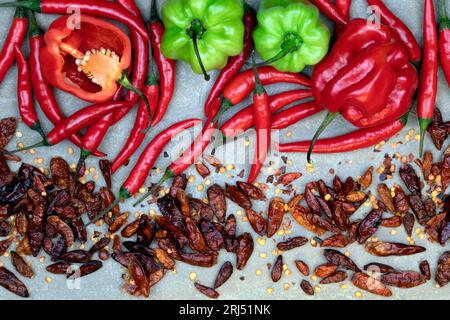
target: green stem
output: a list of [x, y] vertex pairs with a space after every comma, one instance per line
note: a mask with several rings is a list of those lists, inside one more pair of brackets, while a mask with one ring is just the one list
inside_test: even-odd
[[43, 33], [38, 24], [34, 13], [32, 10], [29, 14], [30, 28], [30, 29], [29, 33], [30, 37], [34, 37], [42, 35]]
[[210, 77], [206, 70], [204, 66], [198, 46], [198, 39], [202, 39], [202, 38], [204, 34], [207, 30], [203, 25], [199, 19], [196, 19], [191, 22], [191, 26], [190, 27], [187, 31], [187, 33], [190, 37], [192, 39], [195, 53], [200, 66], [204, 76], [205, 81], [210, 81]]
[[446, 29], [450, 29], [450, 21], [447, 14], [445, 0], [441, 0], [441, 6], [440, 16], [441, 14], [440, 23], [440, 28], [441, 30]]
[[174, 177], [176, 175], [169, 169], [171, 168], [167, 168], [164, 174], [160, 180], [154, 185], [152, 187], [148, 192], [141, 197], [138, 201], [133, 204], [133, 207], [135, 207], [141, 203], [150, 196], [154, 194], [162, 184], [166, 182], [168, 180]]
[[432, 119], [428, 118], [419, 118], [420, 134], [420, 141], [419, 154], [421, 158], [423, 154], [425, 136], [427, 129], [431, 123]]
[[80, 156], [77, 165], [76, 170], [75, 172], [77, 176], [80, 174], [81, 169], [84, 164], [86, 159], [91, 155], [91, 152], [87, 150], [81, 148], [80, 151]]
[[0, 3], [0, 7], [20, 7], [29, 9], [33, 11], [40, 12], [41, 12], [41, 7], [40, 9], [41, 1], [37, 0], [22, 0], [24, 1], [8, 2], [4, 3]]
[[160, 19], [158, 15], [157, 9], [156, 0], [152, 0], [151, 3], [151, 8], [150, 23], [158, 21], [160, 21]]
[[311, 144], [308, 151], [307, 158], [308, 163], [311, 163], [311, 154], [313, 150], [315, 144], [319, 137], [336, 117], [340, 115], [339, 111], [334, 113], [328, 112], [327, 116], [326, 117], [315, 134], [311, 142]]
[[[126, 72], [124, 71], [121, 76], [121, 77], [118, 81], [118, 83], [124, 87], [124, 88], [132, 91], [136, 93], [144, 102], [147, 108], [148, 113], [149, 117], [149, 122], [151, 125], [152, 119], [152, 114], [150, 105], [146, 96], [137, 88], [133, 85], [132, 84], [127, 76]], [[150, 124], [149, 126], [147, 129], [150, 129]]]
[[263, 95], [266, 92], [264, 88], [261, 83], [260, 79], [256, 65], [255, 58], [255, 52], [253, 49], [252, 54], [252, 62], [254, 75], [255, 81], [254, 93], [259, 96]]
[[51, 146], [46, 139], [42, 141], [33, 145], [26, 147], [18, 149], [11, 151], [9, 151], [5, 150], [4, 153], [9, 154], [14, 154], [20, 152], [25, 151], [36, 148], [42, 147], [46, 147]]
[[268, 65], [272, 64], [282, 59], [289, 54], [294, 52], [300, 49], [303, 43], [303, 41], [298, 35], [291, 32], [291, 33], [286, 34], [280, 47], [281, 47], [281, 51], [273, 57], [263, 62], [258, 64], [257, 66], [261, 66]]
[[33, 130], [39, 133], [43, 140], [43, 141], [46, 140], [46, 135], [40, 123], [40, 121], [37, 121], [34, 125], [30, 127]]

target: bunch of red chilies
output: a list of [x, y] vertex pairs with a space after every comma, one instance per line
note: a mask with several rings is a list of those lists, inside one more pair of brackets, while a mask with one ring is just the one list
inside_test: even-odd
[[[445, 75], [450, 84], [450, 23], [445, 12], [445, 4], [442, 0], [441, 33], [439, 42], [432, 0], [424, 0], [424, 39], [423, 52], [408, 27], [387, 8], [381, 0], [368, 0], [368, 4], [380, 12], [382, 24], [380, 28], [373, 28], [363, 19], [350, 20], [351, 0], [311, 0], [325, 15], [336, 23], [335, 45], [330, 53], [315, 69], [311, 80], [306, 75], [280, 72], [271, 67], [259, 67], [240, 72], [254, 48], [252, 35], [256, 22], [255, 12], [247, 5], [244, 18], [245, 30], [243, 52], [238, 56], [230, 58], [228, 64], [220, 73], [205, 103], [205, 119], [201, 133], [184, 153], [167, 168], [161, 180], [149, 190], [147, 196], [155, 192], [162, 183], [184, 171], [200, 157], [210, 142], [222, 114], [242, 101], [253, 92], [253, 104], [240, 111], [219, 128], [224, 137], [232, 137], [255, 126], [257, 140], [254, 161], [249, 173], [248, 182], [256, 180], [265, 161], [270, 144], [271, 129], [285, 128], [325, 109], [328, 115], [313, 141], [304, 141], [276, 146], [280, 152], [308, 152], [308, 161], [311, 152], [322, 153], [346, 152], [374, 145], [393, 136], [405, 126], [409, 110], [419, 82], [416, 69], [411, 64], [421, 62], [420, 81], [418, 96], [418, 115], [423, 136], [432, 118], [437, 91], [438, 50]], [[65, 118], [54, 96], [53, 89], [44, 76], [40, 64], [40, 50], [44, 45], [43, 36], [32, 13], [28, 15], [19, 3], [14, 19], [0, 55], [0, 82], [15, 60], [18, 67], [18, 102], [20, 114], [24, 122], [42, 135], [44, 141], [21, 150], [50, 145], [69, 139], [81, 149], [80, 169], [87, 155], [106, 156], [98, 149], [109, 129], [129, 112], [138, 99], [132, 91], [123, 96], [123, 88], [119, 89], [111, 101], [88, 106]], [[78, 7], [83, 14], [115, 20], [129, 26], [133, 50], [132, 85], [144, 92], [153, 109], [149, 111], [143, 101], [139, 102], [135, 124], [125, 145], [111, 164], [114, 173], [128, 161], [144, 140], [148, 128], [160, 122], [167, 110], [174, 92], [175, 80], [175, 62], [164, 57], [160, 48], [164, 27], [157, 14], [155, 1], [153, 0], [151, 18], [146, 28], [140, 11], [133, 0], [98, 1], [86, 0], [40, 0], [27, 9], [49, 14], [66, 14], [69, 7]], [[395, 88], [383, 110], [368, 110], [370, 117], [349, 106], [351, 101], [361, 98], [352, 94], [359, 88], [344, 88], [335, 77], [340, 72], [340, 78], [353, 84], [367, 83], [374, 90], [367, 97], [379, 95], [377, 84], [385, 80], [381, 72], [376, 79], [356, 79], [354, 68], [359, 59], [373, 60], [373, 70], [386, 70], [375, 60], [384, 54], [384, 58], [397, 75]], [[145, 181], [158, 156], [174, 135], [201, 122], [199, 119], [188, 119], [163, 130], [147, 147], [123, 184], [117, 202], [136, 194]], [[319, 135], [338, 114], [359, 128], [354, 132], [328, 139], [316, 140]], [[297, 84], [309, 88], [290, 91], [268, 96], [264, 86], [277, 83]], [[42, 130], [33, 101], [33, 92], [43, 112], [55, 126], [47, 135]], [[30, 55], [27, 61], [21, 50], [29, 24], [31, 25], [29, 36]], [[151, 68], [152, 54], [158, 68], [160, 84], [156, 79]], [[315, 99], [281, 111], [287, 105], [311, 97]], [[340, 99], [346, 103], [331, 106], [330, 101]], [[344, 65], [338, 65], [337, 56], [347, 59]], [[86, 133], [82, 136], [79, 131], [86, 128]]]

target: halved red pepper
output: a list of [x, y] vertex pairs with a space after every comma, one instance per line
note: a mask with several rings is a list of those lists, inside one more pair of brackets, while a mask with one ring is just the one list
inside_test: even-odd
[[118, 89], [118, 82], [124, 79], [124, 72], [131, 64], [131, 45], [129, 37], [120, 29], [107, 21], [81, 14], [79, 24], [74, 23], [72, 16], [63, 16], [55, 20], [50, 26], [44, 37], [46, 46], [41, 49], [41, 64], [44, 74], [49, 82], [57, 88], [70, 93], [81, 99], [91, 102], [98, 103], [109, 101]]

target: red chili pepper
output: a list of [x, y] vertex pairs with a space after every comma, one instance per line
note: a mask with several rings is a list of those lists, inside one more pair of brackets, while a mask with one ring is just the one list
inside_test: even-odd
[[46, 139], [34, 145], [9, 152], [7, 153], [13, 153], [27, 150], [39, 147], [56, 145], [70, 136], [75, 133], [97, 121], [105, 115], [124, 107], [127, 107], [132, 103], [127, 101], [119, 101], [115, 102], [108, 102], [100, 104], [95, 104], [79, 110], [69, 117], [62, 120], [48, 133]]
[[[406, 115], [401, 118], [390, 123], [384, 124], [371, 128], [363, 128], [347, 134], [326, 139], [317, 140], [313, 150], [314, 153], [337, 153], [348, 152], [373, 146], [390, 138], [401, 131], [406, 125], [408, 119], [408, 115]], [[276, 147], [279, 152], [285, 152], [289, 153], [294, 152], [299, 152], [306, 153], [309, 149], [312, 141], [301, 141], [285, 144], [281, 144]]]
[[5, 76], [9, 70], [14, 61], [15, 57], [14, 52], [14, 47], [16, 44], [21, 47], [26, 35], [27, 29], [28, 21], [25, 15], [25, 11], [21, 8], [17, 8], [11, 25], [8, 33], [0, 53], [0, 83], [2, 82]]
[[252, 36], [256, 23], [256, 15], [254, 10], [249, 6], [245, 3], [244, 5], [245, 9], [245, 13], [243, 20], [245, 26], [244, 41], [244, 49], [240, 55], [234, 57], [230, 57], [227, 66], [224, 68], [222, 70], [215, 82], [205, 103], [205, 115], [208, 115], [211, 105], [220, 95], [222, 91], [230, 80], [231, 79], [238, 74], [241, 69], [244, 65], [254, 47], [253, 37]]
[[[243, 133], [249, 129], [254, 126], [254, 112], [253, 105], [249, 105], [237, 113], [231, 118], [223, 124], [220, 129], [225, 137], [232, 137], [237, 136]], [[270, 103], [270, 110], [272, 114], [278, 111], [284, 107], [294, 102], [311, 97], [312, 95], [312, 91], [308, 89], [301, 89], [297, 90], [294, 90], [281, 93], [269, 97]]]
[[258, 177], [266, 159], [271, 143], [271, 114], [269, 97], [265, 89], [261, 84], [255, 62], [254, 53], [252, 57], [253, 61], [254, 80], [255, 84], [253, 96], [253, 102], [254, 118], [256, 130], [256, 143], [254, 159], [249, 174], [247, 183], [253, 183]]
[[406, 47], [408, 54], [410, 62], [416, 62], [420, 61], [422, 54], [421, 49], [418, 43], [410, 29], [405, 25], [403, 21], [390, 11], [388, 7], [384, 4], [382, 0], [368, 0], [368, 4], [374, 7], [377, 7], [378, 11], [380, 14], [382, 23], [392, 28], [390, 29], [395, 32], [398, 40]]
[[442, 69], [447, 81], [450, 88], [450, 21], [447, 15], [445, 1], [441, 0], [441, 16], [440, 25], [439, 46], [440, 60]]
[[310, 0], [311, 3], [318, 7], [320, 11], [326, 15], [329, 18], [335, 22], [341, 25], [347, 25], [348, 21], [345, 17], [330, 1], [331, 0]]
[[299, 122], [300, 121], [317, 113], [324, 110], [313, 101], [309, 102], [306, 102], [272, 115], [272, 124], [271, 128], [280, 130], [288, 127]]
[[[144, 185], [150, 171], [166, 145], [177, 135], [183, 131], [188, 129], [202, 122], [200, 119], [188, 119], [174, 124], [157, 135], [147, 146], [141, 155], [135, 166], [132, 170], [127, 179], [122, 185], [117, 198], [104, 213], [108, 212], [121, 201], [129, 198], [138, 192], [140, 188]], [[100, 218], [104, 215], [105, 214], [101, 214]]]
[[437, 92], [438, 70], [438, 39], [433, 0], [424, 0], [424, 22], [423, 31], [424, 51], [422, 65], [420, 75], [420, 83], [418, 99], [418, 115], [421, 134], [420, 149], [420, 155], [422, 155], [426, 130], [431, 122], [435, 107]]
[[155, 0], [152, 0], [151, 9], [151, 16], [149, 26], [153, 54], [158, 68], [160, 80], [160, 97], [155, 117], [152, 122], [152, 126], [154, 126], [160, 122], [166, 113], [174, 93], [175, 83], [176, 64], [174, 60], [168, 59], [161, 53], [161, 43], [165, 29], [163, 24], [158, 16]]
[[30, 76], [30, 69], [28, 65], [27, 60], [16, 43], [15, 48], [15, 58], [17, 63], [18, 73], [17, 90], [17, 94], [18, 106], [19, 112], [24, 123], [33, 130], [37, 131], [45, 140], [45, 136], [46, 137], [42, 127], [41, 127], [35, 107], [32, 90]]
[[146, 28], [143, 23], [135, 18], [134, 15], [115, 3], [108, 1], [78, 0], [23, 0], [14, 2], [1, 3], [0, 7], [21, 7], [29, 9], [33, 11], [49, 14], [57, 14], [66, 15], [76, 9], [84, 14], [94, 16], [115, 20], [126, 25], [131, 29], [140, 33], [145, 39], [149, 39]]
[[[134, 125], [124, 146], [112, 163], [111, 167], [112, 173], [115, 173], [134, 153], [142, 143], [146, 135], [147, 129], [150, 123], [147, 109], [144, 103], [141, 102], [138, 108]], [[152, 108], [152, 116], [154, 116], [158, 102], [159, 96], [159, 86], [152, 70], [150, 69], [146, 85], [143, 92], [147, 97]]]
[[[149, 41], [141, 36], [138, 32], [131, 30], [130, 34], [133, 50], [133, 60], [132, 77], [131, 82], [134, 86], [140, 90], [144, 87], [148, 70], [149, 58]], [[139, 9], [136, 4], [134, 0], [116, 0], [117, 3], [126, 9], [136, 17], [140, 21], [143, 23], [143, 18]], [[125, 100], [135, 102], [140, 98], [135, 92], [130, 90], [127, 93]]]
[[[340, 11], [345, 19], [348, 21], [350, 20], [350, 12], [352, 1], [353, 0], [335, 0], [335, 5], [338, 11]], [[346, 26], [342, 25], [339, 24], [335, 26], [337, 34], [338, 35], [340, 35], [345, 27]]]
[[[34, 14], [30, 12], [30, 23], [29, 46], [30, 53], [29, 62], [31, 73], [31, 80], [34, 94], [43, 112], [53, 125], [57, 124], [65, 118], [55, 98], [53, 91], [51, 87], [45, 78], [40, 63], [40, 50], [44, 45], [43, 34], [38, 25]], [[81, 148], [82, 137], [76, 133], [68, 138], [77, 146]], [[102, 157], [106, 156], [105, 154], [98, 151], [94, 151], [93, 156]]]

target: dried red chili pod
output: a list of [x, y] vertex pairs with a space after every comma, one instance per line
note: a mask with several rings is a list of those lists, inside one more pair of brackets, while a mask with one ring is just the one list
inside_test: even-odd
[[191, 212], [191, 207], [189, 201], [189, 199], [184, 190], [180, 189], [177, 191], [176, 198], [179, 209], [184, 217], [189, 217]]
[[55, 263], [50, 265], [46, 267], [46, 270], [51, 273], [54, 274], [69, 274], [73, 271], [71, 269], [72, 265], [70, 263], [66, 262], [57, 262]]
[[120, 229], [127, 221], [129, 214], [129, 212], [126, 212], [116, 217], [113, 222], [109, 225], [108, 230], [110, 233], [114, 233]]
[[262, 236], [265, 232], [267, 227], [267, 225], [266, 221], [261, 214], [258, 213], [251, 209], [246, 209], [245, 212], [246, 212], [246, 216], [254, 231], [260, 235]]
[[372, 210], [361, 222], [358, 229], [357, 239], [360, 244], [364, 243], [371, 237], [376, 233], [381, 222], [382, 216], [382, 212], [379, 210]]
[[224, 229], [225, 233], [228, 238], [234, 238], [236, 235], [236, 217], [232, 214], [227, 217], [227, 218], [224, 225]]
[[369, 292], [374, 294], [383, 296], [388, 297], [392, 296], [392, 293], [390, 289], [386, 287], [383, 283], [377, 280], [362, 272], [356, 272], [353, 276], [351, 280], [354, 285], [358, 288]]
[[415, 171], [411, 165], [408, 164], [401, 167], [399, 172], [400, 176], [408, 190], [414, 195], [420, 195], [422, 187], [421, 188], [420, 180]]
[[425, 225], [428, 221], [429, 220], [428, 213], [427, 213], [425, 205], [422, 200], [420, 195], [409, 195], [408, 197], [408, 201], [411, 208], [418, 221], [421, 225]]
[[0, 241], [0, 255], [3, 255], [8, 249], [12, 243], [14, 239], [12, 236], [4, 240]]
[[343, 231], [347, 230], [349, 227], [350, 222], [348, 214], [345, 211], [341, 205], [336, 205], [333, 211], [332, 212], [333, 219], [332, 219], [336, 224], [339, 229]]
[[238, 270], [242, 270], [245, 266], [247, 263], [253, 252], [254, 247], [254, 243], [251, 234], [247, 233], [244, 233], [237, 238], [238, 244], [236, 251], [237, 263], [236, 261], [237, 268]]
[[250, 199], [257, 200], [265, 201], [266, 197], [263, 191], [259, 188], [252, 184], [246, 182], [240, 181], [237, 182], [237, 187], [249, 197]]
[[149, 283], [147, 277], [143, 268], [139, 261], [137, 260], [135, 256], [131, 255], [129, 258], [128, 271], [130, 276], [138, 287], [140, 292], [144, 297], [148, 297], [149, 295]]
[[308, 295], [313, 296], [315, 292], [314, 289], [310, 283], [306, 280], [302, 280], [302, 283], [301, 281], [300, 286], [304, 293], [306, 293]]
[[382, 183], [378, 185], [377, 190], [379, 196], [381, 200], [389, 211], [393, 213], [395, 212], [395, 208], [394, 203], [392, 198], [390, 189], [388, 188], [386, 184]]
[[233, 272], [233, 266], [231, 262], [227, 261], [221, 267], [215, 280], [214, 285], [214, 289], [216, 289], [223, 285], [231, 276]]
[[331, 249], [325, 249], [324, 251], [324, 255], [327, 261], [335, 265], [351, 271], [359, 272], [360, 270], [357, 265], [353, 262], [354, 261], [337, 250]]
[[226, 211], [227, 211], [225, 191], [219, 185], [215, 184], [208, 188], [207, 192], [208, 202], [214, 212], [214, 214], [218, 219], [222, 223], [225, 219]]
[[347, 246], [348, 245], [348, 241], [346, 237], [344, 235], [340, 234], [335, 234], [323, 240], [320, 244], [321, 247], [326, 247], [343, 248]]
[[140, 219], [137, 219], [135, 220], [124, 227], [121, 232], [121, 236], [125, 238], [128, 238], [136, 234], [138, 227], [139, 227]]
[[314, 275], [318, 277], [323, 278], [335, 273], [337, 271], [338, 267], [337, 265], [330, 263], [326, 263], [328, 264], [323, 264], [316, 267], [314, 271]]
[[348, 228], [347, 237], [349, 245], [350, 244], [355, 243], [353, 242], [357, 241], [357, 235], [359, 227], [359, 226], [362, 221], [361, 219], [356, 219], [358, 220], [353, 221]]
[[185, 190], [187, 185], [187, 179], [185, 174], [183, 174], [175, 176], [172, 182], [172, 186], [171, 186], [169, 194], [174, 198], [176, 198], [177, 192], [180, 189]]
[[431, 280], [431, 271], [430, 266], [427, 260], [423, 260], [425, 261], [421, 261], [419, 265], [419, 270], [420, 268], [421, 273], [427, 280]]
[[300, 260], [294, 260], [295, 264], [300, 273], [306, 277], [307, 275], [308, 277], [310, 272], [309, 267], [304, 261]]
[[389, 286], [393, 286], [401, 288], [412, 288], [426, 283], [426, 277], [418, 272], [412, 271], [395, 271], [393, 272], [389, 272], [381, 275], [380, 280], [383, 283]]
[[89, 254], [92, 255], [97, 252], [106, 247], [110, 242], [110, 238], [108, 237], [103, 237], [92, 246], [88, 251]]
[[450, 282], [450, 251], [445, 251], [439, 258], [438, 263], [435, 274], [435, 280], [440, 287], [442, 287], [446, 285]]
[[110, 161], [105, 159], [101, 159], [100, 161], [99, 159], [99, 167], [105, 181], [106, 185], [108, 189], [111, 189], [112, 182], [111, 181], [112, 170], [111, 167], [111, 163]]
[[169, 256], [167, 252], [162, 249], [158, 248], [154, 249], [155, 256], [158, 262], [159, 261], [166, 269], [170, 270], [174, 270], [175, 266], [175, 261]]
[[271, 200], [269, 204], [268, 215], [267, 235], [269, 238], [271, 237], [278, 231], [282, 223], [283, 218], [284, 214], [284, 202], [282, 198], [276, 197]]
[[4, 267], [0, 267], [0, 285], [9, 291], [21, 297], [25, 298], [29, 297], [29, 293], [27, 288], [24, 283], [17, 278], [13, 273]]
[[384, 219], [382, 219], [381, 224], [381, 226], [389, 228], [396, 228], [402, 225], [403, 224], [403, 220], [401, 216], [392, 216], [392, 217]]
[[368, 271], [374, 273], [386, 273], [395, 271], [395, 268], [392, 267], [388, 265], [380, 263], [373, 262], [368, 264], [367, 264], [362, 268], [366, 271]]
[[366, 244], [365, 248], [367, 252], [373, 255], [378, 256], [400, 256], [411, 255], [419, 253], [426, 251], [426, 248], [420, 246], [412, 245], [406, 245], [401, 243], [387, 242], [374, 242]]
[[79, 249], [77, 250], [70, 251], [64, 254], [59, 257], [60, 260], [72, 263], [82, 263], [86, 262], [90, 259], [91, 255], [87, 251]]
[[308, 186], [305, 188], [304, 197], [311, 212], [315, 213], [316, 214], [320, 214], [321, 212], [321, 208], [319, 203], [309, 187]]
[[65, 239], [62, 237], [60, 237], [55, 244], [54, 243], [53, 245], [50, 240], [50, 244], [52, 244], [51, 250], [51, 261], [58, 261], [61, 256], [67, 252], [67, 245]]
[[203, 179], [210, 175], [210, 171], [208, 167], [202, 162], [197, 162], [195, 165], [197, 172]]
[[226, 184], [226, 193], [227, 195], [230, 199], [241, 207], [245, 209], [250, 209], [252, 206], [252, 204], [249, 197], [237, 187], [232, 185]]
[[166, 195], [158, 200], [157, 204], [159, 209], [164, 217], [165, 217], [174, 225], [181, 230], [183, 230], [184, 226], [184, 220], [183, 216], [178, 208], [176, 204], [175, 198], [173, 198], [170, 196]]
[[68, 247], [72, 246], [74, 242], [74, 236], [72, 231], [70, 227], [63, 221], [58, 217], [56, 216], [51, 216], [47, 218], [47, 223], [55, 229], [57, 233], [59, 233], [65, 240]]
[[11, 251], [11, 257], [12, 263], [17, 272], [23, 276], [28, 278], [32, 278], [34, 276], [34, 272], [30, 265], [26, 263], [24, 259], [18, 254], [14, 251]]
[[224, 239], [222, 235], [210, 221], [202, 221], [200, 225], [200, 229], [204, 239], [207, 245], [211, 250], [215, 251], [219, 251], [224, 245]]
[[214, 212], [212, 208], [201, 200], [193, 198], [189, 199], [189, 203], [191, 207], [191, 217], [198, 221], [201, 219], [205, 220], [210, 221], [212, 220], [214, 216]]
[[308, 243], [308, 239], [304, 237], [300, 236], [296, 237], [295, 237], [287, 239], [286, 241], [280, 242], [277, 245], [277, 249], [283, 251], [285, 251], [292, 250], [292, 249], [300, 247]]
[[412, 236], [413, 228], [414, 230], [415, 219], [414, 215], [411, 213], [407, 213], [403, 218], [403, 224], [407, 235], [410, 237]]
[[148, 215], [141, 215], [140, 219], [139, 220], [139, 224], [137, 230], [137, 237], [136, 239], [137, 243], [141, 244], [145, 246], [150, 246], [153, 240], [154, 234], [152, 222], [153, 220], [151, 221]]
[[180, 253], [179, 260], [186, 263], [194, 266], [205, 267], [211, 267], [217, 264], [217, 252], [210, 252], [208, 253]]
[[346, 273], [342, 271], [338, 271], [322, 279], [319, 283], [322, 284], [326, 284], [339, 283], [345, 281], [347, 278], [348, 277]]
[[273, 265], [271, 272], [271, 278], [273, 282], [277, 282], [280, 280], [283, 273], [283, 259], [282, 255], [278, 255], [276, 260], [274, 264]]
[[189, 240], [189, 242], [191, 249], [196, 250], [194, 251], [204, 252], [208, 250], [208, 248], [202, 234], [196, 224], [190, 217], [186, 217], [185, 221], [186, 227], [186, 234]]
[[88, 275], [100, 269], [103, 265], [104, 264], [100, 261], [95, 260], [93, 261], [89, 261], [81, 265], [78, 270], [75, 270], [71, 273], [67, 275], [67, 279], [71, 279], [71, 280], [83, 277]]
[[289, 173], [281, 175], [278, 180], [278, 183], [283, 184], [281, 185], [286, 186], [290, 184], [294, 181], [302, 177], [302, 173], [298, 172], [291, 172], [293, 173]]
[[195, 285], [195, 287], [199, 292], [212, 299], [216, 299], [219, 297], [219, 293], [215, 290], [214, 289], [203, 285], [197, 282], [193, 285]]
[[83, 220], [80, 218], [75, 221], [70, 222], [70, 226], [73, 231], [73, 232], [76, 237], [81, 243], [85, 243], [87, 240], [87, 233]]

